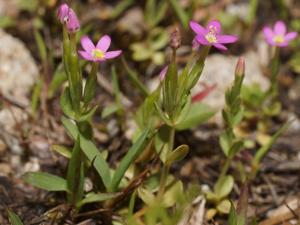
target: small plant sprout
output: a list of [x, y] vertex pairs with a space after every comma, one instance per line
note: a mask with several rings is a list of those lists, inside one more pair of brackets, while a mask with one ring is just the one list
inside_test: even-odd
[[219, 21], [214, 20], [209, 22], [207, 26], [205, 28], [196, 22], [191, 20], [190, 25], [191, 28], [196, 34], [195, 40], [201, 45], [206, 46], [213, 46], [221, 50], [227, 50], [227, 47], [223, 44], [235, 43], [238, 39], [238, 37], [234, 35], [222, 35], [221, 32], [221, 25]]
[[219, 141], [224, 154], [225, 154], [226, 158], [225, 164], [223, 166], [221, 172], [217, 181], [215, 184], [212, 193], [211, 191], [207, 192], [207, 200], [215, 203], [215, 208], [210, 209], [207, 214], [211, 219], [217, 212], [224, 213], [229, 213], [230, 209], [230, 201], [227, 199], [232, 190], [234, 183], [234, 178], [230, 175], [227, 174], [232, 162], [233, 158], [242, 150], [243, 146], [243, 140], [236, 136], [235, 131], [234, 131], [241, 121], [243, 117], [244, 112], [240, 96], [241, 88], [245, 73], [245, 63], [244, 58], [241, 57], [238, 61], [236, 66], [235, 73], [235, 78], [232, 87], [227, 90], [225, 94], [225, 107], [222, 112], [223, 119], [225, 126], [225, 131], [221, 135]]

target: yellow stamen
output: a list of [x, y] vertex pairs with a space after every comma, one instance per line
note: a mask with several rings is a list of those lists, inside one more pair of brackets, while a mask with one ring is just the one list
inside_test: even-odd
[[211, 32], [210, 32], [206, 35], [205, 36], [206, 40], [210, 43], [216, 43], [217, 41], [217, 37], [216, 39], [215, 33]]
[[273, 37], [273, 41], [278, 44], [280, 44], [284, 42], [284, 37], [281, 35], [277, 35]]
[[102, 51], [98, 49], [94, 49], [92, 52], [92, 56], [97, 59], [102, 59], [106, 56], [105, 55]]

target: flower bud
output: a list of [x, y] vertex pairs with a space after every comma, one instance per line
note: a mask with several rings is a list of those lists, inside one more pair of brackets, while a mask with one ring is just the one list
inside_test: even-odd
[[244, 76], [245, 72], [245, 61], [243, 57], [240, 57], [238, 60], [235, 71], [235, 75], [238, 76]]
[[178, 28], [177, 27], [173, 33], [172, 31], [170, 43], [171, 48], [175, 50], [179, 48], [181, 44], [181, 36]]
[[67, 26], [68, 31], [71, 32], [75, 32], [80, 29], [80, 24], [76, 14], [70, 7], [68, 15], [68, 20], [66, 24]]
[[57, 16], [61, 23], [66, 23], [68, 19], [69, 8], [70, 9], [68, 5], [64, 3], [65, 4], [61, 4], [58, 9], [57, 12]]
[[80, 27], [79, 21], [75, 12], [66, 4], [62, 4], [58, 9], [57, 14], [58, 18], [62, 24], [65, 24], [69, 32], [76, 32]]

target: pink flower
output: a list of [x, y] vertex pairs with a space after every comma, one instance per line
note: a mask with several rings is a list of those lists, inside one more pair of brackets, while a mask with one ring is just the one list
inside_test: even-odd
[[80, 24], [76, 14], [67, 4], [63, 4], [58, 8], [57, 15], [61, 23], [66, 24], [67, 28], [69, 32], [73, 32], [77, 31], [80, 27]]
[[107, 51], [109, 48], [111, 43], [111, 39], [108, 35], [104, 35], [98, 42], [96, 46], [93, 43], [87, 36], [83, 36], [81, 39], [81, 45], [84, 50], [79, 51], [80, 56], [85, 59], [89, 61], [97, 62], [101, 62], [112, 58], [118, 57], [122, 52], [121, 50], [111, 51]]
[[219, 21], [214, 20], [210, 22], [209, 22], [206, 28], [202, 27], [201, 25], [194, 21], [190, 21], [189, 25], [192, 30], [196, 33], [196, 37], [195, 38], [200, 45], [211, 46], [213, 46], [219, 49], [223, 50], [227, 50], [227, 48], [222, 44], [227, 44], [236, 42], [238, 39], [238, 37], [233, 35], [222, 35], [220, 34], [221, 30], [221, 25]]
[[297, 32], [291, 32], [287, 33], [287, 28], [284, 22], [280, 21], [277, 21], [274, 26], [273, 29], [270, 27], [269, 26], [265, 26], [263, 29], [263, 33], [265, 38], [269, 45], [273, 46], [284, 47], [288, 46], [289, 42], [297, 37]]

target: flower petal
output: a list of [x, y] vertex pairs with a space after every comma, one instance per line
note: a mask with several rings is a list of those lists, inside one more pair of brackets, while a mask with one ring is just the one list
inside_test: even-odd
[[98, 42], [96, 46], [96, 48], [101, 50], [102, 52], [106, 52], [110, 46], [111, 42], [111, 38], [108, 35], [104, 35]]
[[91, 61], [94, 61], [92, 56], [89, 52], [83, 51], [78, 51], [79, 54], [83, 59]]
[[289, 32], [289, 33], [285, 35], [285, 41], [290, 41], [294, 39], [298, 36], [298, 33], [296, 32]]
[[266, 25], [263, 29], [263, 33], [266, 40], [272, 40], [274, 36], [273, 30], [269, 27], [267, 26]]
[[93, 43], [88, 36], [83, 36], [81, 39], [81, 45], [83, 49], [87, 52], [91, 53], [92, 51], [93, 49], [94, 51], [95, 47]]
[[202, 34], [203, 36], [206, 32], [206, 29], [196, 22], [194, 21], [190, 21], [189, 24], [190, 28], [197, 34]]
[[110, 51], [105, 53], [105, 59], [109, 59], [114, 58], [119, 56], [122, 52], [121, 50], [117, 50], [115, 51]]
[[196, 39], [198, 42], [199, 43], [202, 45], [210, 45], [210, 44], [207, 40], [204, 35], [198, 35], [197, 34]]
[[218, 43], [214, 43], [216, 44], [213, 44], [213, 46], [221, 50], [222, 50], [226, 51], [227, 49], [227, 47], [222, 44]]
[[277, 43], [274, 45], [281, 47], [287, 47], [289, 43], [287, 43], [289, 42], [285, 40], [284, 42], [280, 43], [277, 44]]
[[221, 32], [221, 26], [220, 22], [216, 20], [213, 20], [208, 23], [206, 28], [209, 30], [211, 29], [215, 29], [215, 33], [217, 34]]
[[219, 43], [223, 44], [232, 43], [236, 42], [238, 39], [238, 37], [233, 35], [218, 35], [216, 36], [218, 43]]
[[164, 80], [168, 70], [168, 65], [166, 66], [160, 71], [159, 76], [160, 81], [163, 81]]
[[274, 26], [274, 33], [278, 35], [284, 35], [286, 32], [286, 26], [284, 22], [282, 21], [277, 21]]

